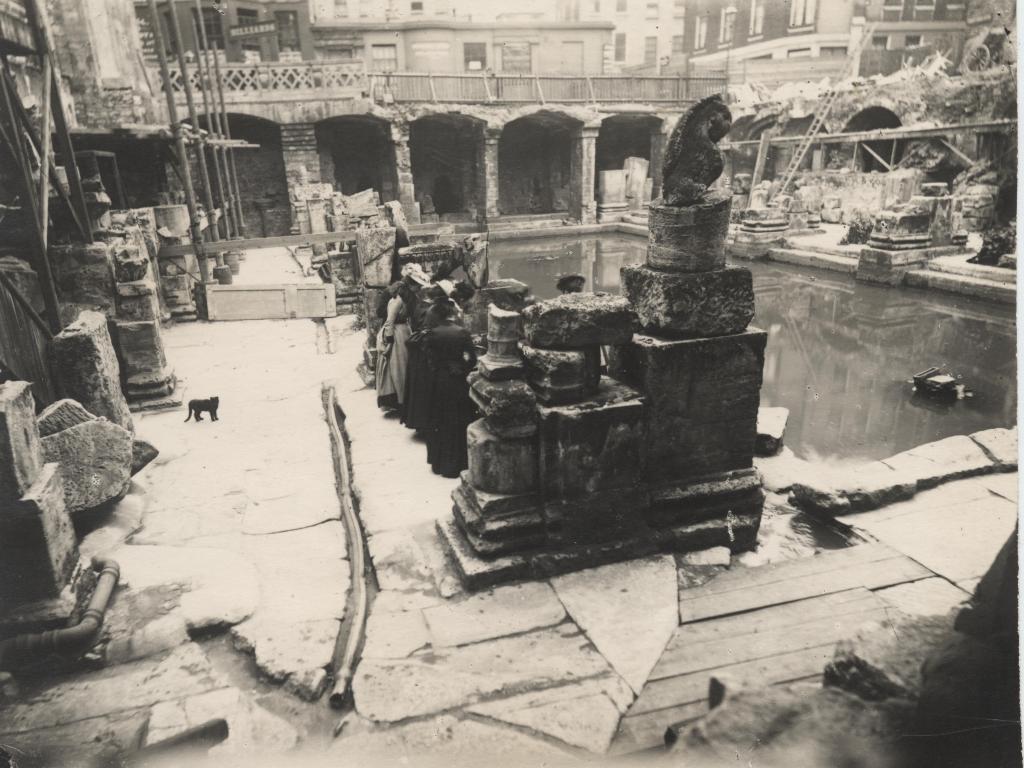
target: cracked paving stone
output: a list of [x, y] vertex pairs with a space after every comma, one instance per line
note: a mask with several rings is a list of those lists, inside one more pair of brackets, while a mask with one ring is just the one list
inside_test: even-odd
[[390, 611], [385, 609], [390, 600], [381, 601], [380, 593], [375, 599], [367, 622], [365, 639], [361, 654], [361, 658], [405, 658], [430, 643], [430, 636], [421, 611], [417, 610]]
[[383, 729], [363, 727], [352, 733], [343, 733], [333, 744], [328, 754], [345, 768], [398, 764], [441, 766], [462, 768], [499, 763], [503, 766], [543, 766], [552, 768], [580, 761], [559, 747], [498, 723], [456, 718], [450, 714]]
[[130, 544], [116, 549], [111, 556], [119, 563], [124, 587], [137, 591], [160, 586], [173, 584], [182, 586], [183, 590], [180, 600], [180, 610], [188, 628], [194, 630], [220, 625], [236, 624], [253, 614], [258, 604], [257, 573], [249, 559], [226, 550], [187, 546], [180, 547]]
[[429, 628], [433, 647], [459, 646], [555, 625], [566, 619], [565, 610], [550, 586], [544, 582], [532, 582], [497, 588], [470, 596], [461, 600], [454, 600], [424, 610], [423, 615]]
[[467, 708], [468, 712], [498, 720], [558, 739], [566, 744], [600, 754], [606, 752], [617, 730], [620, 719], [633, 700], [633, 693], [627, 684], [616, 674], [604, 678], [584, 681], [479, 704]]
[[464, 706], [497, 694], [509, 695], [530, 690], [609, 674], [612, 670], [574, 625], [564, 624], [557, 627], [466, 646], [421, 652], [407, 659], [390, 660], [364, 659], [358, 666], [353, 683], [353, 692], [357, 711], [365, 717], [378, 722], [393, 722]]
[[326, 619], [305, 621], [287, 620], [283, 622], [272, 614], [265, 618], [255, 617], [232, 628], [232, 637], [237, 648], [252, 653], [259, 670], [273, 681], [282, 683], [285, 689], [307, 700], [314, 700], [322, 694], [327, 684], [327, 668], [332, 661], [341, 623], [334, 619]]
[[550, 581], [569, 614], [600, 652], [638, 694], [679, 623], [677, 573], [674, 557], [668, 555], [616, 563], [555, 577]]

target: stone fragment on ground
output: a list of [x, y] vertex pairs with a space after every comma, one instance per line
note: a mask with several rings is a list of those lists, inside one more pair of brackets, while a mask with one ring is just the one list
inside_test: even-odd
[[82, 422], [44, 437], [40, 441], [45, 461], [61, 463], [66, 507], [71, 514], [85, 512], [121, 496], [127, 491], [130, 480], [132, 461], [132, 436], [129, 431], [105, 419], [95, 419]]
[[636, 318], [626, 298], [607, 294], [576, 293], [564, 295], [528, 306], [523, 311], [525, 337], [530, 344], [539, 348], [562, 349], [574, 349], [595, 345], [608, 345], [623, 344], [629, 341], [633, 334]]
[[77, 401], [69, 398], [63, 398], [46, 407], [37, 418], [40, 437], [45, 437], [85, 422], [98, 418], [89, 412]]
[[272, 616], [252, 618], [232, 628], [232, 635], [236, 648], [251, 653], [259, 670], [272, 681], [282, 684], [285, 689], [306, 700], [316, 700], [327, 687], [327, 669], [332, 661], [341, 623], [334, 619], [276, 621]]
[[783, 446], [784, 436], [790, 410], [782, 407], [760, 407], [758, 411], [757, 424], [757, 433], [755, 443], [755, 455], [765, 457], [777, 455]]
[[159, 452], [150, 442], [136, 438], [132, 442], [132, 461], [130, 473], [133, 476], [142, 470], [158, 456]]
[[235, 687], [223, 687], [186, 698], [162, 702], [152, 708], [145, 744], [151, 745], [214, 719], [225, 719], [228, 726], [228, 738], [208, 751], [211, 757], [243, 753], [259, 754], [261, 759], [290, 750], [297, 744], [298, 735], [294, 727], [281, 718], [267, 711]]
[[551, 583], [570, 616], [580, 627], [598, 650], [638, 694], [679, 623], [676, 561], [671, 555], [632, 560], [554, 577]]
[[905, 472], [913, 477], [921, 490], [952, 480], [994, 470], [993, 463], [978, 443], [966, 436], [960, 435], [947, 438], [922, 445], [895, 455], [883, 460], [884, 464], [899, 472]]
[[844, 689], [866, 701], [878, 701], [890, 698], [916, 699], [920, 691], [922, 662], [943, 644], [953, 632], [954, 613], [950, 612], [944, 615], [906, 617], [896, 616], [863, 627], [852, 637], [838, 643], [833, 658], [824, 668], [824, 685]]
[[913, 703], [896, 699], [870, 704], [845, 691], [808, 684], [794, 684], [740, 692], [682, 733], [671, 751], [673, 756], [709, 768], [736, 766], [738, 754], [757, 765], [807, 765], [824, 766], [850, 764], [887, 765], [902, 734], [908, 731], [913, 719]]
[[565, 610], [552, 588], [545, 582], [528, 582], [521, 584], [499, 587], [458, 600], [453, 600], [422, 610], [434, 648], [464, 645], [559, 624], [566, 618]]
[[605, 754], [616, 732], [621, 716], [626, 712], [634, 697], [630, 688], [617, 674], [606, 677], [579, 682], [473, 705], [467, 711], [554, 738], [569, 746], [583, 749], [596, 754]]
[[539, 765], [557, 767], [579, 761], [565, 750], [540, 738], [532, 737], [521, 730], [492, 721], [483, 722], [477, 719], [461, 719], [450, 714], [379, 729], [364, 723], [354, 723], [345, 729], [332, 745], [330, 755], [346, 768], [404, 763], [415, 765], [423, 764], [427, 755], [431, 764], [453, 766], [460, 768], [499, 762], [503, 766], [520, 766], [532, 768]]
[[593, 650], [585, 635], [571, 624], [563, 624], [556, 627], [456, 648], [439, 649], [405, 659], [362, 659], [352, 684], [356, 709], [362, 716], [378, 722], [393, 722], [440, 712], [472, 704], [498, 693], [516, 690], [525, 691], [610, 674], [612, 670], [602, 656]]

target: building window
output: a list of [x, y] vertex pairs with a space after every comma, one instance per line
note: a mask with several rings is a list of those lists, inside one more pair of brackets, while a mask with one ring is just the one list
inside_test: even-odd
[[646, 2], [646, 19], [651, 20], [655, 20], [659, 18], [659, 6], [658, 2]]
[[702, 50], [706, 43], [708, 21], [706, 15], [700, 15], [695, 19], [694, 36], [694, 50]]
[[902, 19], [903, 15], [903, 0], [883, 0], [883, 6], [882, 21], [898, 21]]
[[372, 71], [377, 72], [393, 72], [397, 70], [397, 45], [371, 45], [371, 63]]
[[[224, 35], [222, 22], [222, 18], [218, 10], [211, 8], [203, 8], [203, 25], [208, 47], [212, 50], [224, 50]], [[198, 24], [198, 15], [196, 10], [192, 8], [192, 19], [194, 23]]]
[[296, 52], [301, 50], [298, 26], [298, 13], [295, 11], [276, 11], [274, 15], [277, 25], [278, 46], [281, 52]]
[[616, 0], [616, 13], [623, 13], [627, 12], [628, 8], [628, 0]]
[[720, 12], [719, 29], [719, 44], [731, 44], [734, 37], [735, 13], [731, 14], [727, 13], [728, 8], [722, 8]]
[[673, 18], [685, 18], [685, 0], [674, 0], [673, 7]]
[[914, 20], [932, 20], [935, 15], [935, 0], [915, 0], [914, 5]]
[[905, 35], [904, 48], [912, 48], [921, 46], [922, 42], [922, 37], [919, 33], [914, 35]]
[[624, 61], [626, 57], [626, 37], [625, 33], [616, 33], [614, 39], [614, 55], [615, 61]]
[[163, 19], [163, 36], [167, 55], [176, 55], [177, 51], [174, 38], [171, 32], [173, 23], [170, 11], [164, 11], [162, 15]]
[[657, 62], [657, 46], [658, 40], [656, 36], [649, 36], [644, 38], [644, 66], [654, 66]]
[[334, 14], [336, 18], [346, 18], [349, 12], [347, 0], [334, 0]]
[[[262, 48], [258, 38], [242, 38], [240, 42], [243, 58], [246, 63], [255, 63], [262, 60]], [[259, 11], [251, 9], [238, 8], [236, 12], [237, 24], [240, 26], [249, 26], [259, 23]]]
[[811, 48], [800, 48], [798, 49], [792, 49], [787, 52], [787, 57], [792, 59], [797, 58], [811, 58]]
[[501, 49], [501, 64], [503, 73], [518, 74], [530, 74], [532, 70], [531, 45], [527, 42], [504, 42]]
[[684, 35], [676, 35], [671, 37], [671, 49], [673, 54], [680, 53], [684, 52]]
[[817, 0], [791, 0], [789, 27], [794, 28], [803, 27], [814, 24], [815, 20]]
[[825, 58], [845, 58], [848, 54], [848, 48], [845, 46], [822, 46], [820, 49], [820, 57]]
[[945, 5], [944, 20], [953, 21], [961, 21], [965, 20], [965, 3], [957, 1], [959, 2], [947, 2]]
[[887, 35], [876, 35], [872, 37], [871, 46], [874, 49], [879, 49], [884, 50], [888, 48], [889, 39]]
[[413, 0], [410, 4], [410, 12], [415, 15], [422, 14], [424, 10], [424, 3], [420, 0]]
[[763, 31], [763, 27], [765, 7], [765, 0], [751, 0], [750, 7], [748, 34], [750, 36], [762, 35]]
[[463, 43], [465, 71], [482, 71], [486, 69], [487, 65], [487, 47], [486, 43], [473, 42], [475, 43]]

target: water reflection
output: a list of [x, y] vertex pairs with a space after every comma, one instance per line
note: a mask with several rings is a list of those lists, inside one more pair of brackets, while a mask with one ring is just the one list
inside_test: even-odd
[[[1012, 309], [947, 295], [864, 285], [844, 276], [781, 265], [742, 262], [753, 271], [757, 304], [754, 324], [769, 332], [761, 404], [784, 406], [791, 410], [786, 442], [800, 457], [836, 460], [881, 458], [934, 439], [1016, 423], [1015, 317]], [[558, 276], [571, 273], [584, 274], [589, 290], [619, 292], [619, 267], [643, 260], [645, 244], [641, 239], [615, 236], [600, 239], [548, 238], [515, 242], [491, 243], [491, 277], [515, 278], [527, 283], [540, 299], [555, 296]], [[974, 397], [944, 405], [913, 396], [909, 380], [913, 373], [933, 365], [942, 367], [964, 380]]]

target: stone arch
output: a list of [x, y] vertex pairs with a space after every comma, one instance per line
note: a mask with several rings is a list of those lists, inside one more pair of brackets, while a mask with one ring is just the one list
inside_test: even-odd
[[656, 187], [660, 176], [660, 165], [663, 149], [663, 140], [662, 133], [664, 121], [656, 115], [640, 113], [620, 113], [605, 117], [601, 122], [596, 141], [595, 158], [595, 193], [597, 188], [600, 171], [622, 170], [626, 157], [640, 157], [649, 161], [647, 177], [653, 179]]
[[503, 128], [498, 146], [499, 188], [499, 212], [504, 215], [538, 213], [568, 212], [571, 204], [572, 164], [573, 142], [584, 122], [563, 112], [539, 110], [510, 121]]
[[444, 220], [474, 219], [482, 203], [481, 153], [484, 122], [471, 116], [458, 113], [434, 113], [420, 116], [409, 123], [409, 143], [411, 168], [416, 198], [424, 215], [435, 213]]
[[[282, 146], [281, 129], [279, 123], [260, 117], [232, 112], [228, 116], [228, 125], [232, 138], [259, 145], [259, 149], [240, 149], [234, 153], [242, 210], [245, 223], [244, 230], [248, 237], [268, 237], [288, 234], [291, 226], [291, 216], [287, 181]], [[200, 118], [200, 125], [205, 122]]]
[[[889, 169], [878, 160], [878, 156], [891, 165], [896, 163], [902, 158], [905, 141], [892, 139], [861, 142], [855, 149], [854, 164], [856, 169], [865, 172], [877, 171], [885, 172]], [[856, 132], [901, 127], [903, 122], [893, 111], [883, 106], [874, 105], [862, 109], [849, 118], [844, 127], [842, 132]]]
[[[741, 117], [734, 122], [726, 139], [733, 141], [758, 141], [764, 132], [776, 126], [778, 122], [776, 115], [770, 115], [759, 117], [753, 113]], [[758, 148], [757, 144], [746, 144], [734, 148], [731, 152], [731, 163], [733, 175], [740, 174], [747, 174], [752, 176], [755, 168]]]
[[382, 200], [398, 200], [398, 180], [389, 122], [380, 117], [367, 114], [347, 114], [330, 117], [315, 123], [314, 128], [320, 161], [321, 180], [334, 182], [337, 189], [348, 195], [370, 188], [379, 192]]

